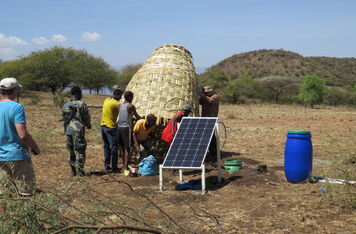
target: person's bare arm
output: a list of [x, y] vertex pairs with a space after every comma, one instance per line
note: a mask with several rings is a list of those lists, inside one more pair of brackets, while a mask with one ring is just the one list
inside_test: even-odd
[[218, 101], [218, 95], [215, 94], [210, 97], [205, 95], [201, 95], [201, 99], [205, 100], [206, 102], [211, 103]]
[[118, 124], [120, 113], [120, 103], [117, 108], [118, 108], [118, 112], [116, 122], [116, 126]]
[[27, 133], [26, 123], [16, 123], [15, 126], [17, 132], [22, 142], [30, 148], [32, 152], [36, 155], [41, 153], [40, 149], [39, 148], [36, 143], [28, 132]]
[[175, 123], [176, 121], [180, 122], [180, 121], [184, 115], [183, 114], [179, 114], [181, 115], [175, 116], [172, 118], [172, 123], [171, 121], [172, 125], [171, 123], [172, 132], [171, 130], [172, 136], [173, 138], [175, 134], [174, 129]]
[[137, 152], [141, 152], [141, 151], [140, 147], [138, 143], [136, 134], [138, 133], [134, 132], [133, 133], [133, 140], [135, 148]]
[[130, 104], [129, 103], [128, 108], [129, 113], [130, 113], [134, 116], [135, 116], [136, 119], [141, 119], [142, 117], [138, 115], [138, 112], [137, 114], [136, 109], [134, 105]]

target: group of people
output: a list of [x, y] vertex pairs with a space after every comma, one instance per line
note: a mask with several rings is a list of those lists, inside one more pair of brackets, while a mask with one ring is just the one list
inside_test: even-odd
[[[138, 114], [132, 102], [134, 95], [131, 91], [122, 91], [115, 87], [111, 96], [105, 99], [102, 109], [101, 130], [104, 152], [104, 171], [116, 173], [121, 172], [128, 174], [131, 147], [133, 147], [139, 155], [139, 160], [150, 154], [154, 153], [155, 148], [148, 136], [156, 130], [157, 116], [150, 114], [143, 118]], [[0, 81], [0, 90], [1, 94], [0, 105], [0, 173], [16, 181], [20, 181], [23, 186], [19, 189], [19, 193], [24, 196], [33, 194], [35, 187], [35, 176], [30, 156], [30, 152], [36, 155], [42, 153], [36, 143], [27, 131], [24, 107], [15, 101], [21, 86], [15, 78], [5, 78]], [[67, 139], [66, 146], [69, 152], [68, 160], [71, 170], [72, 176], [85, 176], [84, 168], [87, 144], [85, 138], [85, 130], [91, 128], [90, 116], [87, 104], [82, 99], [82, 91], [80, 87], [75, 86], [70, 89], [71, 100], [64, 104], [62, 108], [62, 118]], [[202, 106], [202, 117], [217, 117], [219, 108], [219, 98], [209, 86], [203, 86], [199, 101]], [[176, 113], [163, 130], [161, 140], [168, 146], [173, 140], [179, 123], [183, 117], [189, 116], [192, 108], [190, 104], [184, 104], [182, 110]], [[213, 139], [209, 151], [213, 152], [216, 147]], [[119, 154], [122, 159], [122, 171], [118, 166]], [[123, 95], [125, 101], [119, 103]]]
[[[124, 93], [119, 89], [113, 89], [113, 95], [109, 98], [105, 99], [102, 110], [101, 131], [104, 148], [104, 167], [106, 171], [116, 172], [120, 172], [118, 165], [118, 157], [119, 153], [122, 158], [123, 167], [122, 168], [123, 172], [127, 174], [129, 161], [130, 151], [133, 140], [133, 145], [137, 152], [143, 157], [141, 146], [148, 152], [153, 152], [153, 146], [148, 142], [149, 134], [154, 133], [157, 117], [151, 113], [144, 119], [137, 113], [136, 108], [132, 103], [134, 95], [131, 91], [125, 91]], [[120, 104], [119, 100], [120, 100], [123, 94], [125, 100]], [[133, 122], [134, 117], [136, 121], [132, 130]]]
[[[129, 169], [130, 151], [132, 146], [143, 156], [141, 146], [148, 152], [152, 152], [153, 146], [147, 141], [149, 134], [154, 131], [157, 118], [152, 113], [144, 119], [138, 114], [135, 107], [132, 102], [134, 96], [131, 91], [122, 92], [119, 88], [115, 88], [111, 97], [105, 99], [102, 109], [101, 130], [102, 139], [104, 147], [104, 168], [106, 172], [111, 172], [116, 173], [121, 172], [118, 166], [118, 156], [122, 156], [122, 171], [127, 174]], [[85, 137], [85, 128], [89, 129], [91, 128], [89, 112], [86, 103], [81, 100], [82, 94], [80, 87], [76, 86], [71, 88], [71, 100], [62, 106], [62, 117], [65, 127], [65, 132], [67, 136], [67, 140], [66, 144], [69, 151], [69, 157], [68, 161], [72, 171], [72, 176], [84, 176], [84, 171], [86, 142]], [[124, 102], [120, 103], [121, 96], [124, 96]]]

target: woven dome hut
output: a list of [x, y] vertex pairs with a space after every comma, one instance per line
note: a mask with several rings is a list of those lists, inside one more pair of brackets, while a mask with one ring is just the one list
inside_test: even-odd
[[187, 103], [192, 105], [192, 115], [197, 116], [199, 111], [197, 87], [197, 79], [191, 53], [182, 46], [170, 44], [166, 44], [157, 48], [149, 57], [140, 69], [134, 75], [126, 88], [134, 93], [134, 98], [133, 103], [136, 107], [138, 113], [142, 116], [146, 116], [151, 113], [157, 116], [159, 124], [165, 124], [176, 112], [181, 109], [183, 104]]

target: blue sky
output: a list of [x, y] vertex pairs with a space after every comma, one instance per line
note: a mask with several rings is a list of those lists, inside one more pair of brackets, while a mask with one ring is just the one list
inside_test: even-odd
[[115, 67], [144, 62], [154, 49], [163, 44], [170, 43], [181, 45], [191, 51], [196, 67], [208, 67], [234, 54], [261, 49], [284, 49], [308, 56], [356, 57], [356, 0], [210, 0], [73, 0], [0, 0], [0, 59], [9, 60], [28, 54], [32, 51], [45, 49], [56, 45], [78, 49], [84, 49], [95, 56], [99, 56]]

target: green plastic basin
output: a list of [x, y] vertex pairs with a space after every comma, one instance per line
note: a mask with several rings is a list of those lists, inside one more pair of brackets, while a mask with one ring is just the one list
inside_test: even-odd
[[240, 166], [242, 163], [240, 160], [236, 159], [232, 160], [227, 160], [225, 161], [225, 165], [234, 166]]
[[241, 166], [233, 166], [225, 165], [225, 170], [230, 173], [236, 172], [237, 171], [241, 169]]

